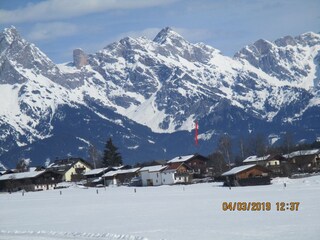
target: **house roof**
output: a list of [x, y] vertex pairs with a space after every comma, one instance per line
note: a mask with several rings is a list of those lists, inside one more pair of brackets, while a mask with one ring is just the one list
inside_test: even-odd
[[90, 167], [91, 167], [89, 163], [88, 163], [84, 160], [80, 158], [69, 158], [65, 159], [57, 160], [51, 164], [46, 168], [52, 170], [59, 172], [65, 172], [69, 170], [72, 167], [79, 161], [85, 164]]
[[9, 174], [5, 174], [1, 176], [0, 177], [0, 181], [8, 180], [13, 179], [24, 179], [33, 178], [38, 176], [44, 173], [46, 171], [42, 170], [44, 171], [37, 171], [27, 172], [15, 173]]
[[243, 161], [244, 163], [253, 162], [264, 161], [269, 159], [270, 155], [270, 154], [265, 156], [259, 157], [258, 157], [254, 155], [255, 156], [250, 156], [244, 160]]
[[133, 168], [131, 169], [125, 169], [113, 171], [110, 171], [103, 175], [102, 177], [111, 177], [121, 174], [133, 173], [137, 172], [140, 168]]
[[283, 155], [283, 157], [288, 158], [290, 158], [300, 156], [305, 156], [317, 154], [320, 154], [320, 149], [313, 149], [311, 150], [303, 150], [297, 151], [287, 154]]
[[168, 161], [168, 163], [184, 162], [190, 159], [196, 155], [185, 155], [187, 156], [182, 156], [176, 157]]
[[187, 168], [189, 169], [193, 169], [186, 164], [182, 162], [175, 162], [170, 164], [169, 164], [165, 170], [166, 171], [175, 170], [177, 169], [182, 165]]
[[99, 168], [90, 170], [83, 174], [85, 175], [88, 176], [86, 175], [91, 175], [100, 174], [109, 169], [109, 167], [105, 168]]
[[142, 171], [157, 172], [164, 170], [167, 166], [159, 165], [155, 165], [157, 166], [147, 166], [140, 169], [140, 173]]
[[245, 165], [233, 168], [230, 170], [222, 174], [221, 176], [225, 176], [234, 175], [241, 172], [251, 168], [257, 165], [255, 164], [251, 164], [249, 165]]

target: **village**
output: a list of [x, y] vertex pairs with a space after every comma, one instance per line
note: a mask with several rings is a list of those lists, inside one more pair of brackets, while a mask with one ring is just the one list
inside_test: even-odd
[[310, 150], [301, 150], [282, 155], [268, 155], [260, 157], [254, 156], [250, 156], [243, 160], [241, 166], [236, 166], [233, 164], [227, 164], [223, 167], [218, 167], [210, 161], [208, 157], [197, 154], [182, 156], [178, 156], [168, 161], [154, 161], [148, 165], [139, 167], [126, 165], [95, 168], [88, 162], [81, 158], [70, 157], [63, 159], [59, 159], [50, 164], [46, 167], [30, 167], [22, 172], [16, 169], [1, 169], [0, 174], [0, 192], [29, 191], [39, 191], [63, 188], [69, 185], [66, 183], [75, 183], [87, 187], [126, 186], [140, 187], [153, 186], [183, 184], [192, 184], [217, 181], [222, 182], [230, 188], [234, 186], [242, 186], [265, 185], [270, 184], [271, 179], [277, 177], [289, 177], [294, 178], [305, 177], [318, 174], [320, 167], [320, 149], [312, 149]]

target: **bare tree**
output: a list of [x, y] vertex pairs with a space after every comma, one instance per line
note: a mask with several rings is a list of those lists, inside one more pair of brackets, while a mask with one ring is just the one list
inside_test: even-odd
[[210, 170], [212, 177], [218, 176], [226, 170], [227, 170], [227, 167], [222, 154], [220, 151], [216, 151], [214, 152], [208, 156], [209, 162], [208, 160], [207, 166]]
[[249, 155], [253, 155], [262, 156], [266, 154], [267, 152], [267, 145], [265, 136], [263, 134], [257, 133], [259, 134], [251, 135], [249, 136], [248, 145]]
[[283, 138], [283, 152], [287, 153], [288, 154], [292, 151], [294, 144], [293, 135], [292, 133], [287, 131], [284, 135]]
[[230, 169], [231, 164], [232, 146], [231, 139], [228, 134], [224, 134], [219, 138], [218, 143], [218, 149], [222, 154], [226, 162], [228, 163]]
[[20, 172], [25, 172], [29, 171], [29, 168], [31, 161], [32, 160], [23, 158], [19, 160], [16, 166], [16, 169]]
[[100, 156], [99, 152], [96, 147], [92, 144], [90, 144], [88, 148], [88, 152], [89, 160], [93, 165], [94, 169], [99, 165], [99, 154]]

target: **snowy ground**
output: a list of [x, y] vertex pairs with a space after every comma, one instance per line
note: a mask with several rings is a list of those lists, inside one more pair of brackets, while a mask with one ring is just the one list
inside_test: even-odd
[[[100, 239], [113, 240], [117, 239], [132, 240], [146, 239], [153, 240], [165, 239], [170, 240], [193, 240], [230, 239], [235, 238], [239, 240], [246, 239], [299, 239], [320, 240], [320, 176], [298, 179], [275, 179], [272, 185], [266, 186], [227, 188], [211, 183], [182, 186], [168, 186], [137, 188], [136, 194], [133, 187], [118, 187], [100, 188], [97, 195], [96, 189], [85, 189], [75, 188], [63, 189], [61, 195], [59, 190], [26, 193], [0, 194], [0, 240], [52, 240], [79, 239], [88, 240]], [[257, 202], [271, 202], [272, 208], [270, 212], [237, 211], [231, 212], [222, 210], [223, 201], [230, 202]], [[293, 212], [287, 211], [279, 213], [276, 209], [276, 202], [300, 202], [299, 210]], [[287, 188], [283, 187], [283, 181], [287, 182]]]

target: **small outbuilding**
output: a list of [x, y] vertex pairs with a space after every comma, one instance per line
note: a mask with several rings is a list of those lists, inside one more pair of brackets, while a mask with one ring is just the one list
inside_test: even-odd
[[142, 186], [157, 186], [162, 185], [162, 174], [163, 170], [167, 168], [167, 166], [159, 165], [155, 165], [157, 166], [148, 166], [144, 167], [139, 170], [141, 178], [142, 184]]
[[193, 169], [186, 164], [182, 162], [176, 162], [169, 164], [161, 173], [162, 183], [163, 185], [182, 184], [186, 184], [191, 183], [191, 182], [193, 178]]
[[245, 165], [233, 168], [230, 170], [222, 174], [223, 177], [225, 177], [225, 185], [230, 186], [238, 186], [259, 185], [265, 185], [270, 184], [270, 174], [269, 176], [270, 171], [265, 167], [256, 164], [253, 164], [249, 165]]
[[133, 168], [131, 169], [122, 169], [114, 171], [110, 171], [103, 175], [102, 178], [104, 178], [106, 185], [129, 185], [131, 180], [136, 177], [138, 177], [140, 168]]

